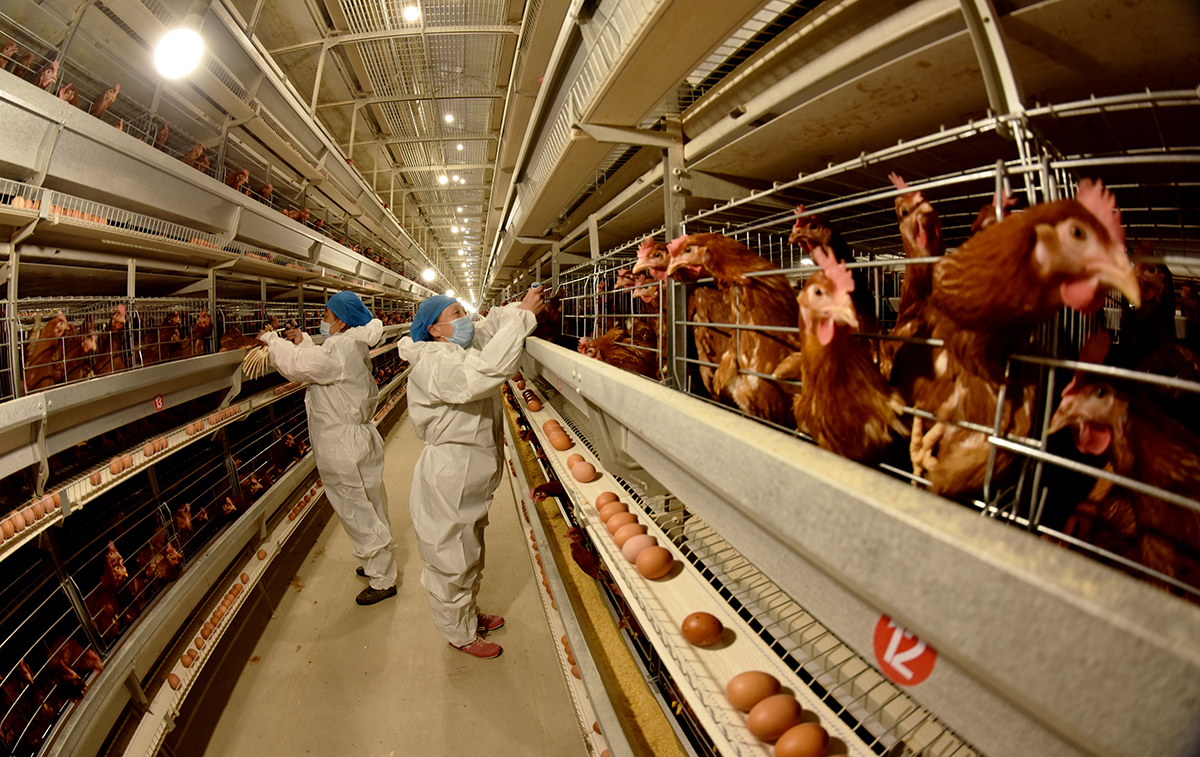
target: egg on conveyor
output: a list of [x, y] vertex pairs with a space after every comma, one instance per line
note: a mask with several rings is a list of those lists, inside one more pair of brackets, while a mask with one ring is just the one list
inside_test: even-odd
[[594, 504], [598, 511], [610, 503], [619, 501], [619, 496], [615, 493], [610, 491], [606, 491], [597, 496]]
[[824, 757], [829, 741], [828, 735], [824, 728], [816, 723], [802, 723], [789, 729], [777, 740], [774, 753], [775, 757]]
[[568, 436], [564, 433], [554, 433], [549, 436], [549, 441], [554, 448], [559, 451], [564, 451], [570, 448], [573, 444]]
[[618, 529], [625, 525], [638, 522], [636, 514], [625, 512], [618, 512], [609, 517], [605, 524], [609, 534], [614, 535]]
[[591, 464], [584, 461], [580, 461], [574, 465], [571, 469], [572, 474], [575, 479], [581, 482], [586, 483], [592, 482], [598, 476], [595, 467]]
[[568, 457], [567, 462], [568, 468], [573, 468], [577, 463], [585, 461], [584, 460], [583, 456], [577, 453], [576, 452]]
[[663, 577], [670, 573], [674, 563], [673, 555], [668, 549], [658, 546], [651, 546], [642, 550], [636, 557], [635, 563], [638, 571], [644, 578], [655, 580]]
[[628, 562], [635, 563], [638, 557], [643, 550], [656, 546], [657, 542], [656, 538], [647, 534], [640, 534], [629, 538], [621, 549], [622, 554]]
[[561, 424], [556, 420], [552, 419], [547, 421], [542, 425], [543, 431], [549, 435], [556, 429], [561, 431]]
[[625, 525], [618, 529], [613, 535], [614, 542], [618, 548], [622, 548], [627, 541], [634, 536], [647, 533], [647, 527], [639, 523], [631, 523]]
[[684, 619], [681, 629], [683, 636], [693, 645], [704, 647], [710, 646], [721, 640], [724, 631], [723, 624], [714, 616], [705, 612], [696, 612], [689, 615]]
[[767, 673], [759, 671], [746, 671], [733, 677], [726, 687], [726, 696], [731, 705], [742, 712], [748, 712], [757, 704], [768, 697], [778, 694], [780, 687], [779, 681], [773, 676]]
[[747, 726], [751, 733], [764, 741], [775, 741], [791, 728], [800, 723], [801, 707], [795, 698], [786, 694], [777, 694], [763, 699], [751, 709], [747, 717]]
[[628, 505], [615, 501], [610, 501], [599, 508], [599, 515], [602, 522], [606, 523], [613, 516], [619, 513], [628, 512]]

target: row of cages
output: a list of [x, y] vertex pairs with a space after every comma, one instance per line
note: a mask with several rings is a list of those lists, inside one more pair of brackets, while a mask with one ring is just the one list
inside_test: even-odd
[[[1200, 119], [1200, 98], [1193, 92], [1087, 101], [941, 132], [687, 216], [679, 239], [638, 238], [561, 274], [540, 337], [712, 402], [1081, 552], [1196, 603], [1200, 597], [1200, 291], [1200, 162], [1186, 127]], [[1094, 178], [1115, 198], [1126, 240], [1125, 294], [1110, 289], [1074, 310], [1064, 305], [1062, 278], [1039, 280], [1036, 222]], [[937, 305], [964, 296], [975, 310], [966, 324]], [[818, 325], [836, 300], [843, 309], [824, 335]], [[963, 170], [957, 166], [1016, 152], [1017, 157]], [[949, 267], [964, 252], [976, 267]], [[1000, 136], [1001, 124], [1015, 132], [1015, 141]], [[951, 294], [949, 273], [961, 272]]]
[[[157, 599], [218, 537], [310, 450], [304, 392], [291, 392], [215, 432], [200, 438], [125, 479], [98, 501], [71, 512], [59, 527], [42, 532], [38, 540], [5, 555], [6, 584], [0, 616], [0, 743], [13, 755], [33, 755], [84, 694], [91, 679]], [[66, 486], [122, 452], [218, 410], [226, 396], [224, 390], [171, 408], [97, 436], [50, 458], [46, 491]], [[9, 477], [0, 495], [0, 511], [21, 511], [35, 495], [36, 466]], [[407, 367], [395, 350], [382, 349], [372, 356], [372, 374], [381, 389], [393, 383]], [[291, 389], [277, 374], [242, 383], [243, 395], [250, 396], [272, 389]]]
[[[8, 305], [0, 305], [0, 401], [95, 377], [211, 353], [256, 346], [258, 336], [264, 329], [276, 329], [295, 323], [311, 334], [318, 334], [325, 309], [323, 302], [270, 302], [218, 299], [214, 312], [210, 312], [207, 297], [153, 298], [31, 298], [18, 300], [9, 318]], [[413, 303], [381, 301], [374, 314], [386, 325], [407, 323], [413, 318]]]
[[[0, 13], [0, 67], [0, 71], [32, 83], [143, 142], [321, 234], [351, 251], [414, 281], [419, 272], [399, 254], [361, 228], [351, 228], [348, 215], [339, 226], [328, 212], [324, 218], [305, 204], [305, 190], [297, 183], [290, 192], [284, 192], [291, 183], [254, 149], [182, 107], [176, 107], [168, 116], [150, 109], [131, 97], [131, 92], [154, 93], [154, 85], [141, 81], [121, 94], [121, 83], [109, 84], [95, 80], [87, 71]], [[5, 199], [8, 204], [21, 195], [15, 193]], [[159, 105], [165, 111], [170, 105], [165, 101]]]

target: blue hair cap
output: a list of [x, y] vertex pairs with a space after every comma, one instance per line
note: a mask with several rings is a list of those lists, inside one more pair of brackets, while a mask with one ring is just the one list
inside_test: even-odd
[[410, 329], [410, 338], [415, 342], [432, 340], [429, 334], [429, 327], [434, 324], [445, 309], [456, 302], [455, 298], [445, 295], [435, 295], [423, 301], [419, 306]]
[[340, 291], [332, 296], [325, 305], [348, 327], [366, 326], [372, 319], [372, 315], [356, 293], [348, 291]]

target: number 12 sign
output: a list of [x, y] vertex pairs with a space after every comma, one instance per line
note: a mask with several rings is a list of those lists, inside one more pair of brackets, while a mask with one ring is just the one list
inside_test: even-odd
[[880, 669], [889, 679], [898, 684], [906, 686], [914, 686], [926, 680], [932, 672], [937, 659], [937, 652], [906, 629], [887, 616], [882, 614], [875, 628], [873, 645], [877, 663]]

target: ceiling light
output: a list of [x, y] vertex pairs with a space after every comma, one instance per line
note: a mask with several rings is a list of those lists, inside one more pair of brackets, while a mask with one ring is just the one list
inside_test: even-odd
[[453, 181], [457, 182], [461, 182], [459, 175], [456, 174], [452, 176]]
[[422, 278], [427, 282], [431, 282], [435, 279], [435, 274], [433, 270], [426, 268], [422, 273]]
[[451, 227], [451, 232], [455, 234], [459, 233], [459, 227], [455, 225]]
[[402, 14], [405, 21], [410, 22], [416, 22], [420, 17], [420, 11], [418, 7], [414, 5], [404, 7]]
[[[155, 53], [155, 65], [161, 75], [168, 79], [175, 79], [187, 75], [199, 64], [204, 51], [204, 43], [197, 31], [190, 27], [189, 21], [193, 18], [190, 14], [182, 26], [167, 33], [158, 44]], [[197, 16], [195, 26], [200, 24]]]
[[452, 123], [454, 120], [454, 116], [451, 114], [446, 114], [444, 119], [447, 124]]
[[464, 149], [464, 145], [460, 143], [458, 145], [457, 143], [456, 149], [460, 151]]
[[453, 289], [449, 289], [445, 292], [446, 296], [454, 297], [454, 291]]
[[463, 208], [460, 206], [456, 208], [456, 212], [462, 212]]
[[461, 266], [464, 270], [467, 266], [467, 264], [466, 263], [462, 263]]
[[447, 176], [443, 175], [442, 175], [438, 177], [438, 182], [443, 185], [447, 184], [449, 180]]

